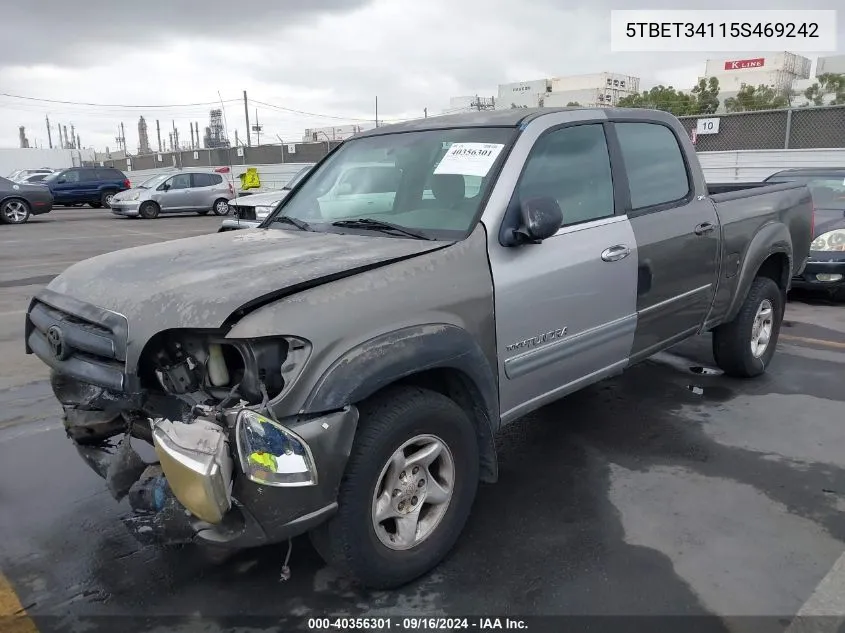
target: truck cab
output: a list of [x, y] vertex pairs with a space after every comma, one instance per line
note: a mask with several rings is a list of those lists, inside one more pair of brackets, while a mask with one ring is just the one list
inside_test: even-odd
[[[224, 232], [105, 254], [72, 266], [34, 297], [26, 317], [26, 347], [51, 367], [53, 390], [64, 408], [67, 433], [80, 454], [104, 479], [117, 500], [128, 496], [133, 512], [126, 525], [139, 539], [202, 544], [203, 548], [232, 551], [308, 533], [322, 557], [370, 587], [397, 587], [432, 569], [456, 543], [468, 518], [479, 481], [497, 481], [495, 433], [539, 407], [621, 371], [686, 338], [711, 332], [716, 363], [729, 375], [747, 378], [763, 374], [774, 357], [789, 283], [804, 267], [811, 241], [812, 205], [808, 187], [794, 182], [711, 193], [681, 122], [663, 111], [539, 108], [434, 117], [370, 130], [346, 141], [314, 167], [257, 228]], [[130, 439], [152, 443], [159, 462], [135, 460]], [[343, 176], [362, 164], [382, 170], [378, 179]]]

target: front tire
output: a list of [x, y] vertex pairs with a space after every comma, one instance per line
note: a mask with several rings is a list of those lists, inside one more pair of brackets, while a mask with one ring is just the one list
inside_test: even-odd
[[777, 284], [771, 278], [759, 277], [754, 280], [743, 304], [734, 320], [715, 329], [713, 333], [713, 350], [716, 363], [727, 375], [746, 378], [758, 376], [765, 372], [775, 352], [784, 311], [783, 294]]
[[215, 201], [212, 207], [214, 214], [218, 216], [224, 216], [229, 214], [229, 207], [228, 200], [222, 198]]
[[376, 589], [394, 588], [406, 584], [438, 565], [453, 547], [464, 527], [475, 497], [479, 479], [479, 451], [474, 427], [467, 415], [454, 401], [436, 392], [414, 387], [394, 387], [361, 405], [359, 426], [338, 494], [338, 512], [311, 533], [312, 543], [326, 562], [353, 576], [365, 586]]
[[18, 198], [5, 200], [0, 207], [0, 223], [7, 224], [23, 224], [30, 218], [30, 209], [29, 205], [25, 200]]
[[139, 214], [141, 218], [151, 220], [157, 218], [159, 214], [160, 210], [159, 206], [155, 202], [147, 201], [140, 206], [139, 210]]

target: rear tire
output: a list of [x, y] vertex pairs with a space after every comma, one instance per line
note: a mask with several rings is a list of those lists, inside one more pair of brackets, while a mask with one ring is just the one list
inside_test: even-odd
[[197, 214], [202, 216], [207, 215], [210, 211], [210, 209], [206, 209], [202, 210], [198, 210], [197, 213]]
[[734, 320], [715, 329], [713, 333], [713, 351], [716, 363], [727, 375], [746, 378], [758, 376], [765, 372], [775, 352], [784, 311], [783, 294], [778, 286], [772, 279], [765, 277], [758, 277], [753, 282], [746, 298]]
[[106, 208], [110, 208], [112, 199], [116, 195], [116, 191], [106, 191], [101, 194], [100, 204]]
[[[436, 392], [413, 387], [393, 387], [361, 405], [359, 426], [338, 494], [338, 511], [334, 516], [311, 532], [311, 542], [325, 561], [352, 576], [367, 587], [385, 589], [401, 586], [428, 572], [445, 558], [462, 532], [474, 500], [479, 480], [479, 451], [474, 427], [467, 415], [454, 401]], [[435, 455], [427, 464], [423, 455]]]
[[147, 201], [142, 203], [139, 209], [139, 214], [141, 218], [150, 220], [155, 219], [158, 217], [160, 210], [159, 206], [155, 202]]
[[30, 207], [27, 201], [19, 198], [12, 198], [4, 201], [0, 207], [0, 223], [7, 224], [22, 224], [28, 221], [30, 214]]
[[229, 207], [228, 200], [221, 198], [216, 200], [212, 206], [212, 209], [215, 215], [220, 216], [224, 216], [229, 214]]

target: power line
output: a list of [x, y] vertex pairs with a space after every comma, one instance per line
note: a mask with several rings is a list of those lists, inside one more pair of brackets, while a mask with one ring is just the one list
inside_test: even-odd
[[[108, 104], [84, 102], [80, 102], [31, 97], [11, 94], [7, 93], [0, 93], [0, 96], [38, 102], [86, 106], [108, 108], [174, 108], [185, 107], [210, 106], [219, 104], [221, 102], [203, 102], [183, 104], [170, 104], [138, 105], [116, 104]], [[227, 102], [239, 101], [236, 99], [232, 99], [224, 101]]]
[[[345, 121], [373, 122], [374, 118], [365, 118], [346, 116], [331, 115], [322, 113], [309, 112], [280, 106], [260, 101], [250, 98], [250, 102], [277, 110], [307, 116]], [[379, 118], [379, 122], [399, 122], [411, 119], [385, 119]]]

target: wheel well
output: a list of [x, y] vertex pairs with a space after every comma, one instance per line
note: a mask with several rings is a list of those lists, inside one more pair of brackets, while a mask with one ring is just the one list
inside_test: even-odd
[[493, 483], [497, 480], [497, 459], [490, 417], [482, 395], [474, 381], [462, 371], [450, 368], [437, 368], [412, 374], [393, 384], [411, 385], [437, 392], [451, 399], [465, 411], [475, 427], [479, 444], [480, 466], [480, 477], [482, 482]]
[[757, 273], [756, 277], [766, 277], [772, 279], [782, 291], [786, 291], [789, 281], [789, 259], [787, 255], [783, 253], [776, 253], [769, 256], [761, 265]]
[[4, 203], [15, 200], [24, 202], [28, 204], [29, 204], [27, 200], [26, 199], [19, 196], [11, 195], [5, 198], [1, 199], [0, 200], [0, 204], [4, 204]]

